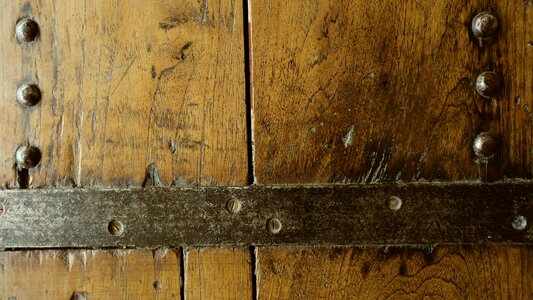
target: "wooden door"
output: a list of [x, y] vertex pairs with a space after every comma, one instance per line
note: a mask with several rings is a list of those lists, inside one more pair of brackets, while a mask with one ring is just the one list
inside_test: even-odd
[[[533, 35], [532, 1], [512, 0], [305, 1], [261, 0], [235, 1], [100, 0], [88, 1], [46, 0], [12, 1], [1, 1], [0, 52], [2, 83], [0, 90], [0, 179], [5, 189], [129, 189], [143, 186], [178, 187], [304, 185], [425, 183], [437, 185], [446, 182], [464, 184], [532, 180]], [[387, 245], [338, 247], [274, 246], [192, 247], [144, 249], [7, 249], [0, 253], [0, 299], [285, 299], [533, 299], [533, 250], [526, 244]], [[483, 10], [495, 16], [498, 24], [494, 33], [479, 39], [471, 30], [472, 19]], [[499, 88], [486, 99], [475, 90], [479, 74], [491, 70], [500, 81]], [[21, 146], [34, 147], [41, 153], [19, 162], [16, 154]], [[19, 96], [21, 88], [38, 88], [41, 96], [36, 98]], [[482, 132], [491, 138], [475, 150], [472, 146]], [[39, 32], [30, 24], [18, 30], [19, 23], [34, 20]], [[528, 224], [523, 234], [533, 236]]]

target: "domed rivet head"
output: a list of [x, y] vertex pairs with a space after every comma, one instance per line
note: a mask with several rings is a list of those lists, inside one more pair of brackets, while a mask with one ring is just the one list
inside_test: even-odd
[[226, 205], [226, 209], [229, 213], [233, 214], [237, 214], [241, 209], [242, 205], [240, 201], [236, 199], [231, 199], [227, 201]]
[[124, 230], [124, 226], [122, 222], [117, 220], [113, 220], [109, 222], [108, 226], [108, 230], [111, 235], [116, 236], [120, 236], [123, 234]]
[[402, 201], [399, 197], [393, 196], [391, 196], [388, 200], [388, 208], [394, 211], [396, 211], [400, 209], [402, 205]]
[[282, 224], [280, 220], [276, 218], [271, 218], [273, 219], [269, 219], [267, 223], [267, 230], [272, 234], [277, 234], [281, 231], [282, 227]]
[[500, 78], [497, 73], [491, 71], [487, 71], [478, 75], [475, 86], [476, 90], [482, 97], [490, 99], [491, 98], [495, 98], [498, 94], [500, 89], [501, 83]]
[[517, 217], [516, 215], [512, 222], [512, 227], [516, 230], [520, 231], [525, 229], [527, 226], [527, 220], [524, 216], [518, 215]]
[[492, 134], [486, 132], [478, 135], [475, 139], [473, 145], [474, 154], [480, 158], [488, 158], [493, 157], [497, 150], [497, 144], [496, 140]]
[[17, 39], [21, 42], [26, 42], [26, 43], [34, 41], [38, 36], [39, 34], [39, 25], [33, 20], [29, 18], [24, 18], [19, 21], [16, 26], [15, 30]]
[[28, 107], [30, 107], [36, 105], [41, 99], [42, 95], [40, 90], [38, 86], [34, 84], [23, 84], [18, 88], [16, 96], [18, 102]]
[[16, 151], [15, 157], [16, 163], [19, 167], [27, 169], [32, 168], [38, 165], [41, 159], [41, 151], [37, 147], [28, 145], [21, 145]]
[[486, 39], [494, 37], [498, 33], [499, 24], [498, 20], [496, 16], [489, 12], [485, 11], [486, 12], [481, 12], [476, 15], [472, 20], [472, 32], [477, 38], [482, 39]]

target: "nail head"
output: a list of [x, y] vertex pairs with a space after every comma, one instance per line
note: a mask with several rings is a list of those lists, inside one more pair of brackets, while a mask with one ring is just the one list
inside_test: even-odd
[[240, 212], [242, 205], [240, 201], [232, 198], [233, 199], [228, 200], [226, 204], [226, 209], [229, 213], [234, 214]]
[[38, 37], [39, 33], [39, 26], [36, 21], [33, 20], [29, 18], [22, 18], [17, 24], [15, 30], [17, 39], [21, 42], [23, 42], [28, 43], [33, 41]]
[[122, 222], [117, 220], [113, 220], [109, 222], [108, 229], [110, 234], [114, 236], [120, 236], [123, 234], [124, 230], [124, 226]]
[[477, 92], [483, 97], [489, 99], [497, 97], [499, 93], [501, 85], [501, 81], [499, 76], [496, 72], [490, 71], [485, 71], [478, 75], [475, 86]]
[[494, 15], [488, 11], [484, 11], [477, 14], [472, 20], [471, 29], [472, 27], [472, 32], [477, 38], [482, 39], [486, 39], [494, 37], [497, 34], [499, 26], [498, 18]]
[[21, 145], [16, 151], [15, 157], [16, 163], [20, 168], [24, 168], [28, 169], [37, 166], [41, 160], [41, 151], [37, 147], [29, 145]]
[[516, 215], [512, 222], [512, 227], [516, 230], [520, 230], [518, 231], [524, 230], [527, 226], [527, 220], [524, 216], [518, 215], [517, 217]]
[[280, 220], [276, 218], [271, 218], [273, 219], [269, 219], [267, 223], [267, 227], [268, 231], [272, 234], [276, 234], [280, 232], [282, 228], [282, 224]]
[[487, 132], [485, 132], [478, 135], [475, 139], [473, 145], [473, 149], [477, 157], [482, 158], [491, 158], [495, 154], [497, 149], [497, 145], [496, 140], [493, 135]]
[[393, 196], [391, 196], [388, 200], [388, 208], [394, 211], [396, 211], [400, 209], [402, 205], [402, 201], [399, 197]]
[[18, 89], [16, 95], [17, 101], [22, 104], [28, 107], [34, 106], [35, 105], [40, 102], [42, 96], [41, 92], [39, 88], [36, 84], [22, 84]]

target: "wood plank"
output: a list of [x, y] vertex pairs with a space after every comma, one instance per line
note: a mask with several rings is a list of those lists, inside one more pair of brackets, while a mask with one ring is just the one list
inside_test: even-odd
[[259, 299], [491, 299], [533, 299], [533, 287], [531, 283], [533, 279], [533, 249], [528, 247], [492, 246], [477, 246], [472, 248], [467, 246], [442, 246], [434, 250], [399, 248], [338, 248], [334, 249], [312, 248], [259, 248], [258, 289]]
[[[254, 77], [256, 176], [259, 183], [363, 183], [438, 180], [496, 180], [506, 178], [531, 178], [533, 173], [532, 140], [533, 70], [533, 31], [533, 7], [530, 1], [471, 1], [449, 0], [413, 1], [308, 1], [258, 0], [252, 2]], [[481, 48], [470, 32], [470, 23], [474, 13], [491, 7], [500, 20], [501, 28], [496, 43]], [[474, 90], [476, 76], [485, 70], [494, 70], [503, 76], [504, 89], [496, 101], [484, 100]], [[497, 155], [489, 161], [476, 159], [472, 147], [474, 137], [487, 130], [498, 137]]]
[[187, 299], [252, 299], [253, 286], [252, 283], [252, 263], [250, 250], [247, 248], [235, 248], [233, 249], [195, 249], [187, 251], [186, 266], [186, 273], [185, 290]]
[[89, 299], [158, 299], [181, 299], [180, 256], [179, 251], [169, 250], [146, 251], [114, 250], [99, 251], [95, 250], [53, 250], [35, 251], [0, 252], [0, 299], [69, 299], [75, 291], [88, 294]]
[[[163, 184], [187, 185], [245, 184], [247, 179], [247, 160], [243, 21], [242, 2], [234, 1], [99, 0], [95, 1], [69, 0], [18, 0], [5, 2], [0, 13], [0, 61], [3, 67], [0, 73], [0, 116], [2, 120], [0, 134], [0, 182], [7, 187], [16, 186], [14, 152], [20, 144], [29, 143], [42, 149], [42, 162], [38, 167], [30, 170], [31, 186], [141, 186], [145, 177], [146, 167], [153, 162], [157, 165]], [[14, 29], [18, 19], [29, 16], [40, 24], [40, 36], [35, 42], [20, 45], [15, 38]], [[44, 99], [35, 107], [23, 108], [15, 99], [16, 89], [23, 82], [34, 82], [39, 85]]]

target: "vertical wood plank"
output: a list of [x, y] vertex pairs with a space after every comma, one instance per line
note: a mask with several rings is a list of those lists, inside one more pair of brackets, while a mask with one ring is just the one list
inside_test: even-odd
[[[477, 180], [500, 180], [505, 177], [530, 179], [533, 173], [532, 148], [533, 62], [532, 34], [533, 8], [529, 1], [470, 1], [448, 0], [412, 1], [310, 1], [252, 0], [254, 64], [256, 173], [259, 183], [356, 183]], [[495, 43], [481, 48], [470, 32], [470, 21], [477, 11], [492, 8], [501, 21], [501, 29]], [[504, 89], [496, 101], [485, 100], [475, 92], [474, 85], [477, 75], [486, 70], [494, 70], [503, 76]], [[491, 160], [476, 160], [472, 147], [475, 135], [487, 130], [499, 137], [498, 154]]]
[[233, 249], [196, 249], [187, 251], [186, 266], [186, 283], [185, 290], [187, 299], [252, 299], [253, 284], [252, 283], [252, 264], [250, 250], [247, 248], [235, 248]]
[[[162, 182], [167, 185], [243, 185], [247, 179], [247, 158], [243, 22], [242, 3], [237, 1], [213, 1], [117, 0], [81, 1], [52, 0], [44, 1], [6, 1], [0, 14], [0, 59], [2, 63], [0, 91], [0, 182], [7, 187], [16, 186], [14, 152], [20, 144], [28, 143], [38, 146], [42, 152], [42, 163], [30, 172], [33, 187], [54, 186], [140, 186], [144, 181], [147, 166], [152, 163], [157, 164]], [[38, 41], [22, 45], [15, 39], [14, 28], [18, 18], [31, 17], [39, 23], [41, 32]], [[17, 88], [22, 82], [35, 82], [40, 86], [43, 96], [42, 102], [32, 108], [24, 108], [14, 99]]]
[[401, 248], [367, 248], [363, 249], [349, 248], [324, 249], [318, 248], [261, 248], [258, 255], [259, 263], [258, 277], [259, 283], [259, 299], [529, 299], [533, 297], [533, 288], [531, 284], [533, 277], [533, 250], [529, 247], [491, 246], [486, 247], [445, 246], [432, 250]]
[[[181, 299], [180, 260], [179, 252], [159, 250], [155, 252], [149, 251], [111, 250], [107, 251], [87, 250], [54, 250], [36, 251], [0, 252], [0, 299], [69, 299], [75, 291], [88, 293], [90, 299], [112, 300], [117, 299]], [[153, 285], [157, 280], [161, 285]]]

